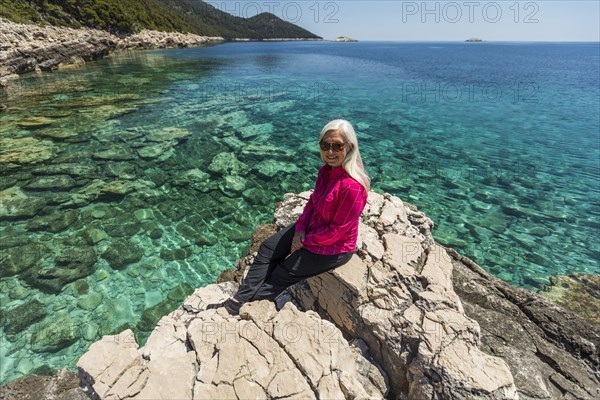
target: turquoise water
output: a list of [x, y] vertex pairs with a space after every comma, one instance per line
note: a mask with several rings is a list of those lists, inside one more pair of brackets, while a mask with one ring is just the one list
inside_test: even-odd
[[250, 235], [259, 224], [271, 221], [274, 204], [286, 193], [311, 189], [320, 163], [316, 141], [321, 127], [332, 118], [348, 118], [357, 130], [364, 160], [376, 191], [393, 193], [427, 213], [435, 223], [434, 236], [441, 244], [452, 246], [510, 284], [538, 291], [552, 275], [579, 272], [598, 274], [600, 211], [600, 52], [598, 44], [432, 43], [363, 42], [359, 43], [300, 42], [296, 43], [232, 43], [203, 48], [121, 53], [78, 69], [24, 77], [3, 93], [0, 101], [11, 108], [0, 114], [0, 189], [5, 203], [14, 206], [10, 212], [0, 207], [0, 303], [2, 312], [0, 384], [20, 376], [70, 365], [99, 337], [133, 327], [142, 342], [159, 318], [176, 307], [193, 288], [213, 282], [225, 268], [232, 268], [248, 247]]

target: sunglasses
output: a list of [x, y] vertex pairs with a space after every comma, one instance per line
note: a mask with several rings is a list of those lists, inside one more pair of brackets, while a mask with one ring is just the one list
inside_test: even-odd
[[319, 144], [322, 151], [328, 151], [331, 149], [335, 152], [339, 152], [343, 150], [345, 146], [345, 143], [332, 143], [320, 142]]

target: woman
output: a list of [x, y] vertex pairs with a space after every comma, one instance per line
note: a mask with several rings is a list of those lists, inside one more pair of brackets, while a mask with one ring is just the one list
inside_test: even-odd
[[209, 309], [224, 306], [230, 314], [237, 315], [240, 308], [245, 302], [264, 299], [273, 300], [288, 287], [302, 280], [336, 268], [349, 261], [356, 248], [360, 215], [365, 207], [370, 184], [370, 180], [365, 172], [359, 151], [357, 137], [352, 125], [347, 121], [338, 119], [330, 122], [323, 128], [319, 140], [321, 157], [325, 164], [319, 170], [315, 188], [297, 222], [286, 227], [264, 241], [261, 245], [257, 255], [238, 291], [234, 296], [223, 303], [210, 305]]

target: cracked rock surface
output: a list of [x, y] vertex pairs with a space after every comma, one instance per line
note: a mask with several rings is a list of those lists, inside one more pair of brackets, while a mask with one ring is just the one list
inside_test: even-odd
[[206, 310], [206, 305], [226, 299], [236, 289], [230, 281], [197, 289], [179, 309], [161, 319], [144, 347], [139, 349], [130, 330], [114, 336], [107, 336], [92, 345], [89, 350], [78, 362], [81, 377], [91, 396], [106, 399], [268, 399], [276, 398], [303, 399], [383, 398], [388, 390], [386, 376], [365, 355], [365, 344], [359, 341], [350, 345], [333, 323], [322, 319], [313, 311], [301, 312], [289, 301], [278, 312], [272, 302], [263, 301], [246, 304], [240, 309], [240, 316], [231, 316], [222, 308]]

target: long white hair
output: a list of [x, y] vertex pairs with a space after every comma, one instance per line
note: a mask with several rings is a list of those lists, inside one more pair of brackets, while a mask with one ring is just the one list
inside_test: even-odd
[[332, 131], [338, 131], [342, 133], [345, 139], [346, 144], [350, 146], [342, 165], [348, 174], [362, 185], [368, 193], [370, 189], [370, 179], [366, 173], [360, 154], [357, 136], [353, 127], [348, 121], [341, 119], [336, 119], [326, 124], [322, 130], [320, 135], [319, 142], [321, 142], [326, 134]]

